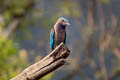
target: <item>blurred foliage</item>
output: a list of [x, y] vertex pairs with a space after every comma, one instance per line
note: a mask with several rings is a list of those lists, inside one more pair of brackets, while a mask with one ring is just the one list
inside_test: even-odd
[[5, 7], [2, 9], [4, 9], [1, 15], [2, 15], [2, 16], [5, 21], [5, 25], [3, 27], [7, 26], [8, 22], [9, 24], [13, 18], [13, 17], [18, 16], [19, 16], [23, 15], [25, 11], [28, 6], [29, 2], [29, 0], [20, 0], [22, 1], [16, 0], [0, 0], [2, 5], [0, 7]]
[[[11, 40], [9, 40], [2, 36], [0, 36], [0, 49], [1, 53], [0, 54], [1, 54], [0, 59], [4, 60], [5, 59], [4, 56], [7, 58], [8, 58], [16, 53], [17, 53], [17, 51], [16, 44]], [[12, 54], [9, 54], [10, 53]]]
[[52, 78], [53, 74], [54, 73], [50, 73], [48, 74], [39, 80], [50, 80]]
[[18, 46], [17, 43], [15, 43], [12, 39], [8, 39], [1, 35], [0, 36], [0, 66], [1, 64], [0, 71], [0, 80], [7, 80], [13, 77], [14, 76], [16, 76], [24, 67], [28, 65], [27, 61], [25, 60], [27, 59], [24, 59], [19, 56], [17, 56], [19, 52]]
[[10, 11], [12, 15], [19, 15], [20, 14], [21, 15], [25, 10], [29, 2], [28, 1], [30, 0], [20, 0], [22, 1], [16, 0], [6, 0], [6, 5], [8, 6], [6, 6], [8, 10], [9, 11]]
[[[2, 14], [1, 12], [0, 15], [0, 80], [8, 80], [13, 77], [17, 75], [22, 71], [28, 66], [29, 66], [29, 64], [27, 60], [28, 60], [27, 57], [27, 51], [23, 49], [24, 50], [20, 50], [19, 47], [18, 43], [16, 43], [15, 39], [12, 38], [14, 37], [8, 38], [4, 37], [4, 35], [2, 35], [2, 33], [6, 27], [7, 25], [9, 28], [9, 25], [13, 19], [13, 18], [18, 17], [25, 15], [26, 11], [26, 7], [27, 9], [29, 4], [30, 6], [30, 0], [0, 0], [0, 5]], [[31, 33], [30, 35], [28, 28], [26, 27], [33, 24], [32, 20], [30, 20], [29, 15], [27, 16], [25, 16], [23, 21], [20, 22], [24, 23], [20, 25], [21, 27], [21, 31], [22, 29], [25, 33], [27, 37], [31, 38]], [[44, 80], [48, 79], [47, 80], [51, 78], [52, 76], [52, 74], [50, 74], [40, 80]], [[30, 13], [31, 14], [33, 14], [32, 9]]]
[[[80, 18], [78, 17], [82, 16], [82, 12], [80, 11], [80, 7], [78, 3], [73, 1], [64, 1], [66, 2], [61, 2], [59, 5], [59, 6], [62, 5], [64, 6], [62, 7], [60, 12], [64, 15], [67, 16], [74, 16], [76, 18]], [[71, 5], [71, 3], [72, 3], [72, 4]]]
[[[17, 43], [13, 42], [13, 40], [11, 39], [6, 39], [5, 37], [1, 36], [0, 37], [1, 37], [0, 40], [0, 66], [1, 64], [0, 71], [0, 80], [7, 80], [17, 75], [18, 74], [29, 65], [27, 61], [27, 52], [24, 50], [19, 50], [18, 47]], [[42, 80], [50, 80], [50, 79], [52, 76], [52, 74], [50, 74], [41, 79]]]
[[109, 4], [109, 0], [102, 0], [102, 3], [107, 4]]
[[2, 16], [0, 14], [0, 33], [2, 29], [5, 24], [5, 22]]

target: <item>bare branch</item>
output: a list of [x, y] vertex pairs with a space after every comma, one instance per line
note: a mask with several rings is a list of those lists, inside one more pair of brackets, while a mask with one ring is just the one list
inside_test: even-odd
[[119, 79], [120, 75], [120, 70], [116, 70], [112, 72], [110, 76], [110, 80], [117, 80], [118, 77]]
[[4, 29], [2, 33], [5, 37], [10, 37], [15, 31], [19, 26], [19, 23], [21, 23], [23, 19], [26, 15], [34, 6], [34, 0], [30, 0], [28, 4], [26, 6], [23, 12], [18, 14], [15, 14], [12, 19], [10, 23], [8, 24], [7, 28]]
[[114, 48], [116, 49], [113, 49], [113, 52], [120, 61], [120, 50], [118, 48]]
[[55, 70], [61, 66], [65, 64], [63, 63], [67, 62], [65, 60], [69, 55], [70, 52], [66, 46], [62, 43], [57, 47], [57, 48], [44, 58], [36, 63], [32, 65], [27, 68], [21, 73], [15, 77], [10, 80], [38, 80], [47, 74]]
[[15, 20], [11, 21], [11, 23], [10, 23], [8, 28], [3, 31], [3, 35], [7, 37], [11, 36], [11, 34], [15, 31], [18, 26], [19, 22], [20, 24], [20, 19], [13, 19]]
[[[105, 26], [104, 21], [105, 23], [103, 12], [102, 4], [101, 0], [97, 0], [98, 8], [99, 19], [100, 31], [101, 31], [100, 36], [100, 42], [104, 42], [103, 43], [99, 45], [100, 49], [100, 57], [101, 71], [103, 72], [105, 80], [109, 80], [109, 78], [107, 72], [106, 65], [105, 64], [104, 53], [106, 44], [104, 43], [105, 37]], [[109, 42], [111, 39], [110, 40], [108, 36]], [[107, 44], [108, 44], [108, 43], [107, 42]]]

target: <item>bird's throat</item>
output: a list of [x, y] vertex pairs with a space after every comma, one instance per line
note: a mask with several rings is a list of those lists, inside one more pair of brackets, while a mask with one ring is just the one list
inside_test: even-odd
[[65, 26], [61, 25], [60, 28], [61, 29], [65, 29]]

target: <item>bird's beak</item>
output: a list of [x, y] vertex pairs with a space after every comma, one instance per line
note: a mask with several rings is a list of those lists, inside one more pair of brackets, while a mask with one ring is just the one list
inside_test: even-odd
[[70, 23], [67, 22], [66, 25], [69, 26], [70, 26]]

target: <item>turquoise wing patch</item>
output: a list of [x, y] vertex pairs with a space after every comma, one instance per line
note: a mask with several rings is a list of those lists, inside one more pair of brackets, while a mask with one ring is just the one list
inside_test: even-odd
[[55, 31], [51, 32], [50, 44], [50, 47], [52, 51], [54, 48], [54, 38], [55, 32], [53, 32]]

